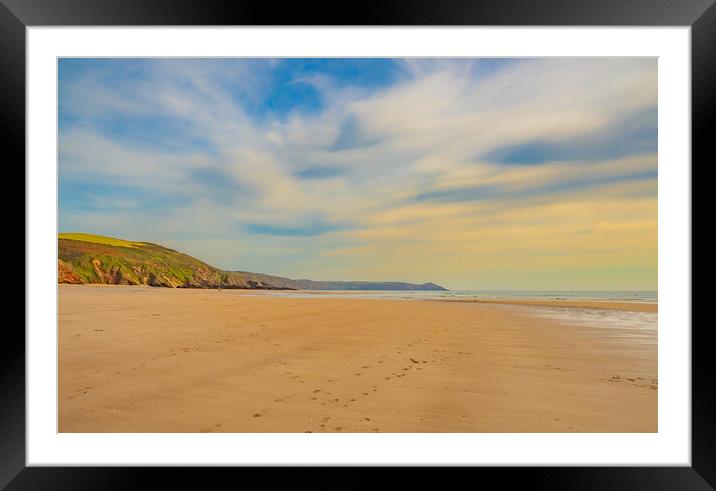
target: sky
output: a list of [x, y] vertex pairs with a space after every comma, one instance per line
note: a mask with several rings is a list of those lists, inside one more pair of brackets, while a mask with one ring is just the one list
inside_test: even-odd
[[220, 268], [311, 279], [434, 282], [451, 289], [590, 290], [657, 290], [657, 60], [651, 58], [305, 59], [62, 59], [58, 69], [59, 181], [59, 231], [92, 233], [170, 246]]

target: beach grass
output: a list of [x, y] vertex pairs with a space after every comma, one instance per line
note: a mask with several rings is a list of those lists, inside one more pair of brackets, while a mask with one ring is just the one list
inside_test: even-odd
[[59, 233], [57, 238], [62, 239], [81, 241], [120, 247], [136, 248], [145, 245], [141, 242], [133, 242], [115, 238], [85, 233]]

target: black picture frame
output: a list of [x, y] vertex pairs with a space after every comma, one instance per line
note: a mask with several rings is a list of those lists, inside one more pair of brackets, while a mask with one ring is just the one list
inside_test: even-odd
[[[716, 7], [713, 0], [530, 0], [475, 1], [453, 0], [434, 2], [425, 0], [380, 2], [350, 5], [295, 2], [278, 7], [270, 2], [214, 0], [0, 0], [0, 137], [5, 157], [5, 189], [3, 195], [6, 228], [14, 231], [0, 243], [5, 259], [4, 270], [13, 283], [11, 293], [25, 296], [25, 289], [17, 287], [17, 278], [25, 278], [24, 264], [33, 259], [25, 254], [25, 216], [18, 213], [19, 203], [25, 203], [24, 189], [25, 129], [25, 82], [26, 28], [31, 26], [246, 25], [414, 25], [475, 26], [506, 25], [531, 26], [691, 26], [692, 110], [692, 162], [701, 161], [698, 168], [692, 163], [692, 217], [706, 217], [710, 210], [705, 192], [694, 192], [711, 184], [705, 176], [707, 165], [713, 165], [715, 152], [710, 131], [716, 118]], [[481, 468], [478, 472], [499, 479], [501, 487], [524, 481], [537, 488], [560, 489], [713, 489], [716, 485], [716, 393], [713, 375], [714, 328], [707, 322], [697, 322], [692, 308], [692, 326], [677, 326], [692, 331], [692, 467], [489, 468]], [[205, 483], [203, 469], [93, 468], [25, 467], [25, 343], [23, 310], [21, 321], [4, 323], [0, 352], [0, 487], [11, 489], [121, 489], [136, 487], [161, 474], [162, 482]], [[692, 249], [716, 246], [716, 229], [705, 226], [691, 236]], [[313, 486], [334, 487], [333, 470], [323, 470]], [[713, 277], [713, 261], [705, 257], [699, 264], [699, 277]], [[692, 289], [692, 306], [698, 298], [706, 302], [710, 288]], [[351, 485], [368, 485], [367, 479], [356, 476]], [[226, 477], [237, 469], [213, 469]], [[18, 306], [25, 303], [20, 298], [6, 306]]]

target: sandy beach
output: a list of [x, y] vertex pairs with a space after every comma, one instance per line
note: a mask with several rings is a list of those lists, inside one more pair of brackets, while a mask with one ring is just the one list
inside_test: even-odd
[[541, 314], [543, 306], [656, 312], [656, 305], [569, 301], [563, 305], [548, 301], [409, 301], [363, 298], [297, 298], [257, 294], [253, 292], [111, 286], [59, 285], [59, 364], [58, 431], [71, 432], [657, 432], [657, 356], [656, 333], [647, 342], [629, 335], [628, 328], [576, 325]]

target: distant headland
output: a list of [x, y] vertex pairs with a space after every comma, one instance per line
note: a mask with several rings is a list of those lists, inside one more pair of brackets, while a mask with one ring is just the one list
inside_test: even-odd
[[434, 283], [415, 284], [404, 282], [342, 281], [316, 281], [305, 279], [298, 280], [252, 272], [220, 270], [193, 257], [153, 243], [130, 241], [97, 235], [80, 233], [60, 233], [58, 237], [58, 283], [90, 284], [145, 285], [158, 287], [187, 288], [265, 289], [276, 290], [447, 290], [441, 286]]

